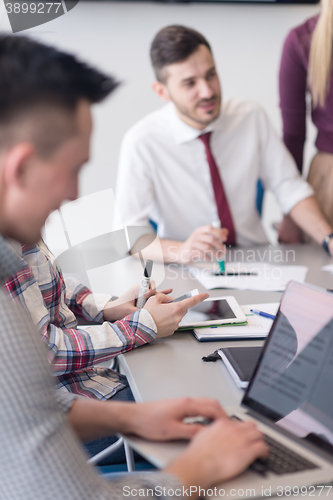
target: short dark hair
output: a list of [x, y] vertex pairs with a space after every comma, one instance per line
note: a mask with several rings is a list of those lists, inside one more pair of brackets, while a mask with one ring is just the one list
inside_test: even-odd
[[0, 39], [0, 147], [6, 147], [9, 139], [8, 129], [15, 129], [20, 120], [39, 115], [40, 116], [48, 110], [52, 109], [57, 112], [66, 112], [72, 116], [80, 100], [85, 99], [92, 103], [99, 103], [114, 90], [118, 84], [113, 77], [108, 76], [80, 61], [74, 56], [25, 37], [9, 35], [2, 35]]
[[204, 45], [212, 52], [211, 48], [205, 37], [195, 30], [179, 25], [172, 25], [164, 28], [157, 33], [151, 45], [150, 56], [157, 80], [163, 83], [166, 81], [166, 76], [163, 70], [168, 65], [184, 61], [193, 53], [198, 49], [199, 45]]

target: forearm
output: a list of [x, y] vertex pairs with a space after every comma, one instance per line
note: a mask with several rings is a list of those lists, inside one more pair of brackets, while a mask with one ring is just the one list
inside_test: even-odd
[[184, 261], [181, 254], [181, 249], [183, 242], [178, 241], [174, 240], [162, 239], [159, 238], [154, 235], [145, 235], [140, 238], [131, 249], [131, 254], [137, 254], [140, 252], [142, 252], [144, 259], [151, 259], [156, 262], [172, 263]]
[[86, 398], [88, 399], [77, 399], [73, 404], [68, 414], [68, 420], [78, 436], [83, 441], [88, 441], [112, 435], [119, 432], [126, 434], [133, 433], [133, 417], [135, 413], [135, 403], [126, 402], [108, 401], [109, 402], [95, 400]]
[[76, 316], [81, 316], [90, 322], [101, 322], [103, 319], [103, 310], [105, 306], [111, 298], [111, 294], [92, 293], [86, 286], [82, 284], [76, 279], [72, 277], [65, 278], [66, 290], [66, 295], [65, 299], [67, 305]]
[[290, 211], [290, 215], [294, 222], [317, 242], [321, 245], [325, 237], [329, 234], [333, 232], [333, 229], [324, 216], [314, 196], [310, 197], [305, 199], [300, 202]]
[[120, 354], [131, 350], [135, 347], [153, 341], [156, 337], [156, 331], [152, 329], [153, 321], [147, 311], [142, 310], [132, 314], [114, 323], [105, 322], [101, 325], [91, 326], [84, 329], [65, 329], [50, 325], [44, 328], [42, 335], [45, 342], [49, 350], [49, 359], [51, 362], [54, 373], [59, 376], [68, 373], [84, 369], [97, 363], [107, 361]]

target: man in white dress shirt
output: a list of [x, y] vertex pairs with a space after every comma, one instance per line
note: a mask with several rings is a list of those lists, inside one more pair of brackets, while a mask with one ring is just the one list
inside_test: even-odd
[[[124, 225], [148, 227], [151, 220], [156, 223], [165, 262], [187, 262], [197, 257], [218, 256], [225, 250], [224, 244], [248, 245], [268, 243], [256, 205], [257, 183], [259, 178], [264, 187], [274, 193], [284, 214], [289, 214], [297, 224], [328, 251], [333, 254], [333, 229], [325, 219], [313, 195], [312, 188], [300, 176], [291, 156], [276, 133], [266, 114], [258, 104], [249, 101], [229, 100], [222, 103], [220, 84], [210, 46], [206, 39], [196, 31], [180, 26], [170, 26], [161, 30], [154, 39], [151, 48], [151, 59], [157, 77], [152, 87], [158, 96], [169, 103], [142, 119], [127, 132], [122, 143], [118, 173], [117, 198]], [[211, 170], [211, 162], [215, 162], [230, 215], [222, 216], [216, 200], [216, 181]], [[199, 137], [210, 133], [208, 153], [203, 140]], [[223, 230], [212, 226], [212, 221], [221, 220]], [[151, 244], [150, 256], [157, 259], [157, 253]], [[234, 231], [235, 237], [229, 242], [230, 231]], [[140, 241], [131, 251], [137, 251]]]

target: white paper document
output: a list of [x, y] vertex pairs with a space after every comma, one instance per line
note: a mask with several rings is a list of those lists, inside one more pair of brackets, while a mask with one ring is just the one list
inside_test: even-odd
[[304, 266], [291, 265], [283, 266], [274, 265], [264, 262], [236, 262], [234, 263], [226, 263], [226, 273], [237, 273], [237, 275], [222, 276], [213, 274], [218, 270], [215, 265], [208, 264], [197, 267], [190, 267], [190, 274], [199, 281], [207, 290], [219, 288], [226, 288], [246, 290], [283, 291], [290, 280], [304, 283], [308, 268]]
[[221, 340], [265, 338], [268, 334], [272, 325], [273, 321], [272, 319], [253, 314], [250, 310], [255, 309], [274, 315], [276, 315], [279, 305], [279, 303], [267, 303], [263, 304], [257, 304], [240, 306], [247, 319], [247, 325], [228, 325], [216, 327], [198, 328], [194, 330], [195, 335], [199, 341], [210, 340]]

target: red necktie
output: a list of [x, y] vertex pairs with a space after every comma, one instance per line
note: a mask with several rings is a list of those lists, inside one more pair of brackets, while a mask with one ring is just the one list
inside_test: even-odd
[[210, 168], [211, 178], [215, 196], [219, 217], [221, 222], [221, 226], [227, 228], [229, 232], [228, 238], [226, 243], [229, 245], [235, 245], [236, 241], [235, 230], [232, 218], [227, 199], [225, 195], [223, 186], [221, 178], [214, 158], [211, 151], [209, 142], [210, 142], [211, 131], [207, 133], [199, 136], [205, 147], [207, 159]]

